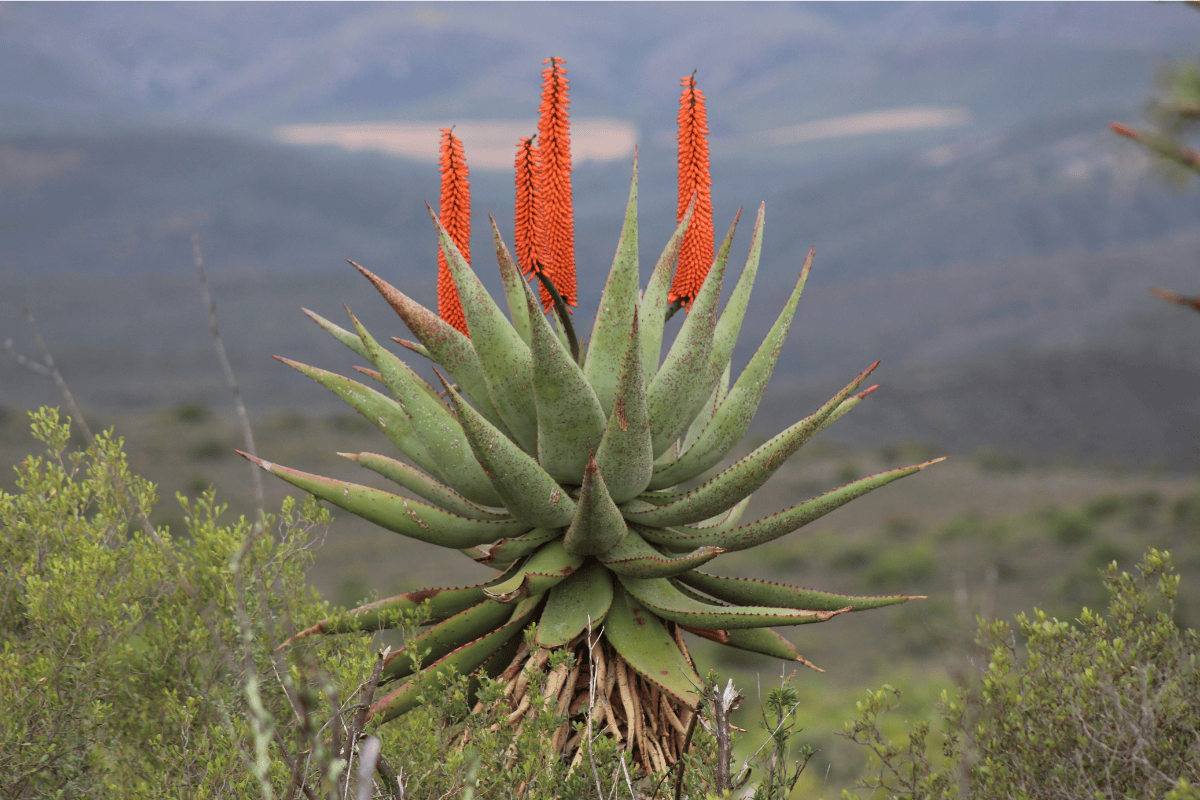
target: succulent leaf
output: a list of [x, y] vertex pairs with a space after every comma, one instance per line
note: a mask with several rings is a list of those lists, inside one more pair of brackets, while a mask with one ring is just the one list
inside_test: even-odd
[[301, 308], [302, 312], [308, 316], [319, 326], [328, 332], [344, 345], [365, 359], [370, 360], [365, 348], [357, 335], [337, 325], [306, 308]]
[[596, 460], [603, 475], [610, 495], [616, 503], [622, 503], [635, 497], [645, 490], [652, 476], [653, 464], [652, 442], [641, 359], [642, 351], [638, 330], [638, 313], [634, 307], [626, 342], [626, 351], [615, 401], [596, 455]]
[[469, 519], [492, 520], [512, 519], [507, 513], [493, 511], [471, 502], [457, 492], [407, 464], [386, 456], [366, 452], [357, 454], [339, 453], [344, 457], [383, 476], [434, 504], [450, 512]]
[[437, 463], [426, 447], [415, 434], [408, 414], [396, 401], [369, 387], [342, 376], [281, 357], [275, 355], [276, 359], [313, 379], [336, 394], [377, 427], [406, 455], [427, 471], [437, 473]]
[[698, 705], [700, 680], [695, 670], [657, 616], [641, 605], [634, 597], [618, 588], [614, 593], [613, 601], [605, 621], [605, 629], [607, 637], [615, 649], [636, 672], [675, 699], [694, 709]]
[[825, 621], [850, 608], [831, 611], [819, 611], [778, 607], [718, 606], [698, 601], [684, 593], [666, 579], [641, 579], [620, 575], [621, 585], [642, 604], [662, 618], [692, 627], [710, 630], [728, 630], [764, 627], [775, 625], [794, 625]]
[[520, 270], [514, 261], [502, 237], [493, 217], [489, 216], [503, 288], [510, 314], [510, 322], [525, 345], [530, 345], [530, 329], [525, 297], [528, 290]]
[[819, 672], [823, 671], [801, 656], [795, 646], [778, 632], [770, 628], [755, 628], [753, 629], [734, 629], [726, 632], [726, 639], [722, 644], [739, 649], [771, 656], [787, 661], [797, 661]]
[[535, 528], [518, 537], [501, 539], [486, 550], [481, 562], [492, 566], [509, 565], [519, 559], [529, 555], [548, 542], [561, 537], [560, 529]]
[[649, 386], [658, 369], [671, 279], [677, 263], [681, 243], [693, 216], [696, 204], [693, 200], [664, 249], [653, 271], [638, 308], [645, 385]]
[[549, 474], [525, 451], [488, 422], [460, 398], [456, 392], [442, 379], [471, 448], [505, 507], [515, 518], [529, 523], [530, 527], [556, 528], [568, 525], [575, 512], [575, 503]]
[[795, 287], [776, 321], [726, 397], [715, 410], [711, 421], [690, 447], [676, 461], [656, 465], [656, 473], [649, 484], [652, 489], [673, 486], [696, 477], [716, 465], [742, 439], [755, 415], [774, 368], [811, 268], [813, 254], [811, 250]]
[[575, 514], [563, 538], [563, 544], [567, 551], [580, 556], [605, 554], [612, 550], [627, 536], [627, 527], [620, 511], [608, 492], [603, 477], [595, 459], [589, 456], [585, 471]]
[[536, 453], [537, 419], [528, 398], [532, 369], [530, 350], [514, 327], [503, 315], [476, 275], [470, 268], [444, 228], [430, 209], [450, 271], [462, 302], [472, 344], [480, 358], [490, 395], [504, 423], [514, 436], [516, 441], [526, 452]]
[[591, 455], [599, 445], [607, 424], [600, 403], [577, 363], [554, 334], [531, 293], [526, 293], [527, 307], [530, 323], [533, 360], [533, 392], [536, 409], [538, 432], [538, 461], [546, 472], [560, 482], [575, 484], [581, 481]]
[[470, 674], [486, 662], [523, 628], [539, 603], [541, 598], [531, 598], [532, 602], [527, 601], [519, 604], [506, 624], [470, 643], [462, 646], [431, 665], [421, 674], [420, 679], [414, 679], [393, 690], [372, 705], [368, 717], [370, 721], [385, 722], [401, 715], [415, 707], [422, 695], [423, 681], [434, 680], [451, 673]]
[[636, 149], [632, 177], [622, 230], [613, 264], [600, 301], [588, 349], [588, 355], [584, 370], [586, 378], [596, 393], [606, 417], [612, 413], [623, 381], [622, 376], [627, 358], [628, 340], [634, 321], [638, 299], [639, 270], [638, 251], [637, 194], [638, 166]]
[[443, 621], [405, 642], [403, 647], [390, 653], [385, 659], [382, 680], [388, 682], [408, 677], [414, 673], [413, 654], [429, 651], [425, 657], [429, 664], [437, 661], [460, 647], [485, 635], [507, 621], [512, 616], [512, 608], [501, 603], [486, 599], [481, 602]]
[[504, 576], [485, 586], [484, 593], [490, 598], [502, 603], [509, 603], [525, 598], [539, 595], [561, 582], [576, 571], [583, 563], [583, 557], [573, 555], [566, 550], [560, 541], [552, 541], [539, 549], [508, 577]]
[[358, 607], [325, 619], [285, 641], [284, 645], [316, 634], [334, 634], [391, 629], [400, 625], [405, 613], [414, 611], [427, 603], [430, 616], [429, 622], [439, 622], [487, 599], [481, 585], [457, 588], [423, 589], [387, 598]]
[[605, 619], [613, 600], [613, 583], [606, 570], [597, 563], [574, 573], [561, 583], [549, 590], [547, 601], [540, 618], [536, 635], [537, 644], [545, 648], [561, 647], [573, 641], [586, 630], [598, 628]]
[[875, 608], [902, 603], [912, 599], [924, 599], [910, 596], [850, 596], [820, 591], [755, 579], [732, 578], [710, 575], [696, 570], [677, 576], [680, 581], [721, 601], [738, 605], [767, 605], [791, 608], [815, 610], [837, 610], [849, 607], [853, 611]]
[[[729, 367], [733, 350], [736, 344], [755, 278], [761, 253], [762, 230], [765, 213], [765, 203], [759, 207], [747, 261], [729, 299], [721, 313], [713, 333], [713, 341], [705, 381], [706, 386], [713, 387]], [[740, 208], [729, 231], [718, 252], [717, 262], [724, 265], [728, 258], [733, 238], [741, 212]], [[691, 409], [687, 417], [692, 420], [699, 415], [701, 408], [713, 389]]]
[[655, 457], [661, 455], [686, 429], [699, 407], [711, 392], [719, 373], [712, 375], [712, 384], [707, 383], [709, 375], [708, 362], [713, 343], [712, 336], [717, 320], [717, 311], [726, 264], [719, 260], [709, 272], [675, 340], [647, 389], [647, 401]]
[[430, 310], [405, 295], [389, 283], [353, 261], [348, 262], [368, 279], [422, 344], [426, 356], [443, 367], [474, 403], [477, 409], [494, 424], [502, 428], [499, 417], [488, 391], [482, 365], [470, 339]]
[[664, 554], [649, 544], [639, 532], [641, 526], [632, 526], [628, 533], [616, 547], [600, 556], [600, 560], [615, 574], [637, 578], [659, 578], [673, 576], [685, 572], [712, 560], [725, 551], [718, 547], [701, 547], [689, 553], [674, 557]]
[[710, 545], [723, 547], [732, 552], [755, 547], [788, 534], [874, 489], [917, 472], [944, 459], [940, 458], [926, 463], [893, 470], [866, 477], [823, 494], [771, 516], [743, 526], [717, 532], [688, 528], [681, 530], [661, 528], [650, 529], [655, 542], [673, 549]]
[[260, 467], [305, 491], [392, 531], [411, 538], [448, 548], [462, 549], [525, 533], [531, 526], [515, 519], [501, 520], [468, 519], [417, 501], [369, 487], [324, 477], [281, 466], [239, 451], [235, 451]]
[[383, 379], [408, 414], [414, 433], [424, 445], [437, 467], [438, 474], [448, 485], [473, 502], [497, 507], [501, 501], [478, 462], [472, 455], [460, 425], [434, 390], [400, 359], [379, 345], [360, 323], [352, 317], [357, 331], [373, 361], [379, 369]]
[[641, 498], [626, 503], [622, 509], [627, 521], [661, 527], [686, 524], [701, 521], [732, 507], [763, 485], [776, 470], [819, 429], [820, 424], [854, 391], [876, 366], [876, 362], [812, 415], [788, 428], [706, 483], [693, 490], [656, 497], [655, 501], [664, 503], [657, 506], [644, 503], [637, 505]]

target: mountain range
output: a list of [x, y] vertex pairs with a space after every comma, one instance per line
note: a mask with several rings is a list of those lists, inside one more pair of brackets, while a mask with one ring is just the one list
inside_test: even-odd
[[[811, 245], [818, 250], [812, 279], [757, 428], [772, 433], [877, 357], [882, 391], [828, 434], [857, 444], [924, 439], [958, 453], [995, 446], [1035, 460], [1071, 458], [1200, 469], [1200, 432], [1188, 401], [1200, 383], [1196, 320], [1149, 297], [1146, 285], [1196, 291], [1200, 198], [1168, 183], [1144, 155], [1106, 130], [1109, 120], [1136, 121], [1156, 68], [1188, 50], [1200, 17], [1179, 7], [1132, 4], [205, 4], [17, 4], [0, 5], [0, 161], [0, 335], [31, 351], [18, 304], [28, 299], [76, 391], [94, 409], [145, 408], [186, 401], [225, 402], [192, 272], [191, 233], [200, 232], [225, 336], [253, 407], [329, 406], [322, 392], [268, 359], [274, 352], [336, 369], [346, 361], [296, 310], [301, 304], [336, 319], [342, 299], [379, 332], [399, 327], [342, 260], [363, 262], [423, 302], [433, 303], [433, 239], [422, 201], [436, 201], [436, 165], [376, 153], [282, 144], [279, 126], [374, 120], [533, 119], [541, 59], [551, 53], [568, 58], [575, 116], [626, 120], [638, 131], [643, 276], [674, 225], [673, 107], [678, 78], [695, 68], [709, 97], [717, 229], [745, 206], [734, 254], [744, 254], [758, 202], [766, 201], [767, 229], [756, 303], [734, 360], [744, 364]], [[627, 160], [580, 163], [574, 174], [581, 298], [577, 321], [586, 332], [615, 244], [630, 173]], [[494, 288], [486, 212], [511, 231], [511, 178], [483, 168], [472, 173], [476, 263]], [[11, 361], [0, 361], [0, 402], [12, 408], [57, 400], [53, 388]], [[870, 131], [890, 110], [951, 120], [951, 125]]]

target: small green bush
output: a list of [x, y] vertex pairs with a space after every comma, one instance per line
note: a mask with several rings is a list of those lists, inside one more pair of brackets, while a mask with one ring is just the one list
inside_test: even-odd
[[[264, 520], [277, 534], [261, 536], [243, 553], [251, 525], [245, 520], [223, 527], [215, 522], [222, 511], [210, 493], [191, 501], [181, 497], [188, 535], [143, 525], [144, 514], [155, 505], [155, 486], [129, 473], [120, 440], [102, 432], [88, 451], [67, 453], [71, 430], [52, 409], [33, 414], [33, 434], [48, 447], [45, 457], [29, 457], [16, 467], [18, 494], [0, 493], [0, 763], [0, 797], [258, 797], [259, 783], [247, 767], [251, 761], [245, 677], [274, 671], [273, 644], [290, 623], [307, 624], [328, 612], [305, 581], [312, 531], [328, 518], [313, 502], [300, 508], [289, 498], [280, 514]], [[288, 734], [292, 715], [281, 684], [265, 681], [256, 698]], [[238, 586], [246, 592], [245, 625], [235, 625]], [[268, 779], [286, 787], [289, 773], [278, 763], [269, 770]], [[240, 579], [234, 580], [231, 563], [240, 552]]]
[[1133, 576], [1111, 565], [1103, 575], [1110, 602], [1107, 617], [1084, 607], [1075, 625], [1036, 612], [1016, 618], [1018, 631], [1026, 646], [1021, 657], [1016, 635], [1004, 621], [981, 625], [978, 642], [990, 652], [989, 662], [976, 682], [941, 699], [939, 732], [927, 721], [908, 726], [908, 742], [897, 742], [882, 734], [881, 719], [894, 708], [899, 693], [887, 685], [858, 704], [861, 718], [846, 727], [845, 736], [873, 750], [878, 767], [858, 784], [878, 796], [932, 800], [941, 798], [1091, 800], [1098, 798], [1200, 798], [1200, 638], [1194, 630], [1178, 628], [1173, 619], [1179, 576], [1173, 573], [1169, 554], [1150, 549]]
[[1091, 538], [1094, 532], [1094, 524], [1091, 518], [1085, 513], [1075, 509], [1061, 509], [1051, 512], [1048, 522], [1050, 536], [1059, 545], [1065, 547], [1071, 547], [1085, 542]]

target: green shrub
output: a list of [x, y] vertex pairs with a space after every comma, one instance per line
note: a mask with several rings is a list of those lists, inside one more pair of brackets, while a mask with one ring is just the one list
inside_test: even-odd
[[181, 403], [171, 410], [171, 417], [178, 422], [192, 424], [200, 424], [208, 421], [211, 416], [210, 410], [203, 404], [197, 402]]
[[1200, 663], [1200, 638], [1194, 630], [1179, 628], [1172, 620], [1179, 577], [1173, 573], [1169, 554], [1150, 549], [1133, 576], [1110, 565], [1103, 578], [1110, 600], [1106, 617], [1085, 607], [1074, 626], [1036, 610], [1031, 618], [1020, 614], [1016, 624], [1026, 652], [1020, 654], [1016, 635], [1004, 621], [981, 625], [978, 642], [990, 652], [989, 662], [976, 682], [941, 699], [939, 732], [927, 721], [908, 726], [908, 742], [896, 742], [882, 733], [881, 721], [894, 706], [899, 693], [887, 686], [859, 703], [860, 719], [846, 727], [845, 736], [870, 748], [877, 756], [877, 768], [858, 784], [882, 797], [933, 798], [1093, 800], [1097, 798], [1200, 798]]
[[875, 591], [909, 589], [921, 585], [934, 575], [937, 565], [933, 552], [926, 546], [917, 546], [903, 549], [894, 548], [886, 551], [870, 565], [866, 576], [869, 586]]
[[[129, 473], [119, 439], [103, 432], [86, 452], [67, 453], [70, 429], [51, 409], [33, 415], [33, 435], [47, 446], [47, 456], [26, 458], [16, 469], [18, 494], [0, 493], [0, 713], [0, 797], [257, 797], [260, 786], [247, 766], [252, 760], [245, 676], [274, 672], [273, 645], [290, 624], [306, 624], [328, 613], [305, 581], [311, 531], [328, 517], [315, 505], [286, 501], [280, 514], [263, 520], [277, 535], [259, 536], [242, 556], [237, 580], [231, 563], [242, 550], [252, 527], [245, 520], [223, 527], [215, 522], [222, 511], [210, 492], [192, 502], [180, 497], [187, 523], [187, 536], [141, 523], [156, 499], [154, 485]], [[285, 736], [295, 727], [281, 684], [263, 681], [257, 698]], [[274, 764], [267, 775], [282, 791], [290, 777], [282, 764]], [[245, 625], [235, 625], [236, 587], [245, 591]], [[321, 653], [333, 659], [335, 651], [323, 646]]]
[[1071, 547], [1089, 540], [1094, 532], [1094, 524], [1091, 518], [1085, 513], [1075, 509], [1062, 509], [1052, 511], [1049, 516], [1048, 525], [1050, 536], [1059, 545], [1065, 547]]

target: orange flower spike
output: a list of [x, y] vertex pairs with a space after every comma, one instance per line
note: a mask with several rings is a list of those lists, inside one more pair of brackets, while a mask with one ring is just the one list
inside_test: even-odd
[[[542, 251], [546, 272], [569, 307], [577, 305], [571, 170], [568, 84], [562, 59], [550, 58], [543, 62], [551, 65], [543, 71], [543, 88], [538, 129], [540, 164], [537, 189], [541, 217], [539, 221], [545, 239]], [[552, 303], [543, 289], [543, 302], [548, 311]]]
[[[439, 208], [439, 219], [466, 261], [470, 264], [470, 192], [468, 178], [469, 171], [465, 159], [461, 141], [453, 136], [451, 128], [441, 130], [440, 158], [441, 186]], [[437, 283], [439, 316], [465, 335], [469, 335], [461, 303], [443, 252], [439, 246], [438, 253], [439, 269]]]
[[707, 119], [704, 94], [696, 88], [695, 72], [691, 76], [680, 79], [683, 86], [678, 117], [678, 201], [677, 222], [681, 220], [695, 195], [696, 207], [689, 227], [681, 245], [676, 271], [668, 297], [670, 303], [681, 299], [689, 309], [714, 261], [714, 235]]
[[536, 190], [537, 176], [540, 162], [538, 149], [534, 143], [534, 137], [523, 137], [518, 142], [515, 163], [515, 180], [516, 188], [514, 214], [515, 228], [514, 239], [519, 267], [527, 277], [531, 277], [536, 265], [540, 265], [543, 258], [539, 251], [541, 234], [538, 224], [538, 198]]

